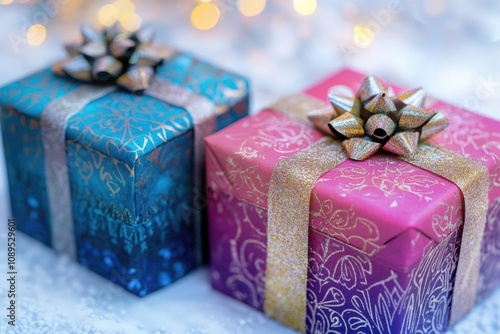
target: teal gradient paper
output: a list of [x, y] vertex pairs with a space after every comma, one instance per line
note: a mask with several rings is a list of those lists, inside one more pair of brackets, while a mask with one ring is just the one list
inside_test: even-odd
[[[160, 101], [146, 95], [138, 95], [118, 89], [86, 105], [82, 111], [70, 117], [66, 129], [66, 152], [71, 190], [71, 200], [78, 261], [94, 271], [142, 296], [179, 278], [197, 265], [196, 254], [198, 247], [193, 220], [194, 203], [193, 166], [193, 121], [190, 114], [183, 108]], [[5, 87], [0, 92], [0, 112], [13, 214], [20, 230], [49, 246], [53, 245], [44, 161], [44, 150], [40, 117], [51, 101], [58, 99], [79, 88], [80, 84], [70, 79], [58, 77], [47, 69]], [[211, 101], [217, 108], [217, 130], [248, 114], [248, 82], [244, 77], [224, 71], [184, 53], [175, 55], [158, 68], [157, 77], [180, 86]]]

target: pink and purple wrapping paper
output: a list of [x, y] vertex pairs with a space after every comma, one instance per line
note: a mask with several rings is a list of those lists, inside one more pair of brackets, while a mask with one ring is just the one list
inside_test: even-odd
[[[462, 225], [462, 193], [455, 184], [426, 170], [421, 169], [388, 154], [379, 154], [365, 162], [347, 161], [320, 177], [311, 194], [310, 213], [307, 324], [308, 332], [343, 333], [354, 331], [373, 333], [439, 333], [447, 328]], [[210, 193], [209, 220], [212, 283], [215, 288], [262, 311], [265, 294], [267, 196], [272, 171], [277, 162], [296, 153], [324, 136], [312, 127], [272, 110], [265, 110], [240, 121], [207, 139], [207, 181]], [[478, 290], [478, 302], [500, 283], [500, 123], [446, 103], [428, 98], [427, 107], [442, 110], [450, 120], [449, 128], [431, 139], [430, 143], [479, 161], [487, 167], [490, 174], [489, 209], [482, 249], [481, 272]], [[345, 70], [304, 92], [326, 102], [327, 93], [331, 86], [356, 91], [364, 76], [349, 70]], [[392, 86], [396, 92], [401, 90]]]

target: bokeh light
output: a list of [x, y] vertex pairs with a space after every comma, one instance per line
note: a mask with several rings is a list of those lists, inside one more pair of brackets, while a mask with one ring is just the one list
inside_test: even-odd
[[120, 15], [125, 14], [132, 12], [135, 12], [135, 6], [133, 2], [129, 0], [116, 0], [113, 4], [117, 9]]
[[237, 5], [239, 12], [243, 15], [247, 17], [250, 17], [255, 16], [259, 14], [265, 9], [267, 0], [238, 0]]
[[191, 14], [191, 21], [194, 27], [200, 30], [208, 30], [214, 27], [218, 22], [220, 18], [220, 11], [218, 7], [214, 4], [210, 2], [202, 2], [196, 6], [193, 10]]
[[37, 46], [41, 44], [45, 41], [46, 37], [46, 29], [43, 25], [39, 24], [34, 24], [28, 29], [26, 37], [27, 41], [30, 46]]
[[12, 3], [14, 1], [12, 0], [0, 0], [0, 5], [8, 5]]
[[375, 36], [373, 32], [367, 27], [363, 25], [356, 25], [354, 28], [354, 40], [357, 45], [362, 47], [366, 47], [373, 43]]
[[351, 20], [352, 20], [358, 17], [360, 12], [360, 10], [357, 4], [353, 2], [346, 2], [343, 7], [343, 12], [345, 17]]
[[119, 13], [117, 7], [112, 4], [109, 4], [102, 6], [98, 13], [98, 19], [101, 24], [105, 26], [111, 26], [117, 21], [119, 17]]
[[424, 3], [424, 7], [428, 14], [435, 17], [443, 15], [446, 10], [446, 4], [445, 0], [425, 0]]
[[298, 14], [303, 15], [310, 15], [315, 13], [317, 5], [317, 1], [315, 0], [294, 0], [293, 3], [295, 9]]
[[120, 23], [123, 28], [128, 31], [132, 32], [137, 30], [141, 27], [142, 23], [142, 19], [140, 15], [134, 12], [132, 12], [124, 15], [120, 17]]
[[136, 31], [141, 27], [142, 23], [142, 19], [140, 15], [135, 12], [136, 8], [133, 2], [129, 0], [117, 0], [112, 3], [105, 5], [101, 7], [98, 13], [98, 19], [101, 24], [105, 26], [110, 27], [118, 21], [122, 27], [124, 29], [128, 31]]

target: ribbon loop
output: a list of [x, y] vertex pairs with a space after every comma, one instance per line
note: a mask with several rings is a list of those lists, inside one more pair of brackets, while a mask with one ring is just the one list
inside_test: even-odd
[[[392, 90], [386, 88], [375, 78], [370, 76], [365, 78], [356, 96], [346, 96], [332, 92], [328, 95], [334, 111], [329, 113], [313, 111], [309, 117], [310, 121], [325, 134], [333, 134], [341, 139], [350, 159], [357, 160], [365, 160], [375, 154], [381, 149], [402, 156], [413, 153], [417, 150], [420, 140], [426, 139], [444, 129], [448, 124], [446, 117], [440, 111], [433, 111], [422, 109], [425, 97], [423, 89], [419, 88], [404, 92], [394, 97]], [[326, 131], [327, 124], [331, 132]]]
[[84, 25], [81, 31], [83, 38], [83, 43], [72, 43], [65, 46], [71, 57], [53, 67], [54, 73], [64, 75], [80, 81], [91, 83], [114, 83], [120, 87], [132, 92], [140, 93], [148, 88], [157, 68], [167, 56], [165, 52], [153, 46], [152, 35], [146, 27], [134, 33], [129, 33], [120, 29], [119, 24], [115, 25], [100, 32], [96, 31], [89, 27]]

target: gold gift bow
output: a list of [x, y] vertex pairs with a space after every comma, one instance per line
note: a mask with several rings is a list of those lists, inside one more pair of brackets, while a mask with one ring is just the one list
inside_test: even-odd
[[[306, 324], [308, 252], [309, 204], [311, 192], [317, 179], [347, 159], [347, 154], [343, 149], [340, 141], [326, 137], [293, 156], [281, 160], [274, 168], [271, 178], [268, 196], [268, 212], [267, 261], [264, 310], [267, 315], [301, 332], [306, 332]], [[450, 313], [450, 323], [454, 324], [473, 307], [476, 297], [480, 263], [480, 254], [488, 204], [489, 174], [487, 168], [480, 163], [452, 152], [424, 144], [413, 155], [401, 158], [406, 161], [436, 174], [456, 184], [464, 195], [464, 225]], [[299, 94], [277, 102], [271, 109], [293, 117], [309, 125], [307, 114], [312, 110], [328, 107], [324, 102], [308, 95]]]
[[101, 31], [97, 31], [86, 25], [81, 26], [81, 34], [84, 40], [80, 43], [71, 43], [66, 45], [66, 49], [70, 55], [68, 59], [55, 65], [53, 69], [56, 74], [66, 76], [82, 82], [89, 83], [112, 84], [134, 93], [142, 93], [149, 87], [155, 75], [156, 69], [168, 55], [168, 51], [159, 49], [153, 45], [153, 31], [148, 28], [143, 28], [133, 33], [125, 32], [118, 23]]
[[342, 144], [351, 160], [364, 160], [383, 150], [401, 156], [412, 154], [417, 150], [419, 144], [442, 130], [448, 126], [448, 119], [441, 111], [424, 109], [425, 92], [422, 88], [413, 89], [395, 95], [390, 88], [386, 89], [374, 76], [368, 76], [363, 81], [356, 95], [350, 96], [339, 94], [332, 90], [327, 94], [333, 107], [321, 108], [309, 112], [308, 117], [318, 130], [328, 135], [343, 139]]

